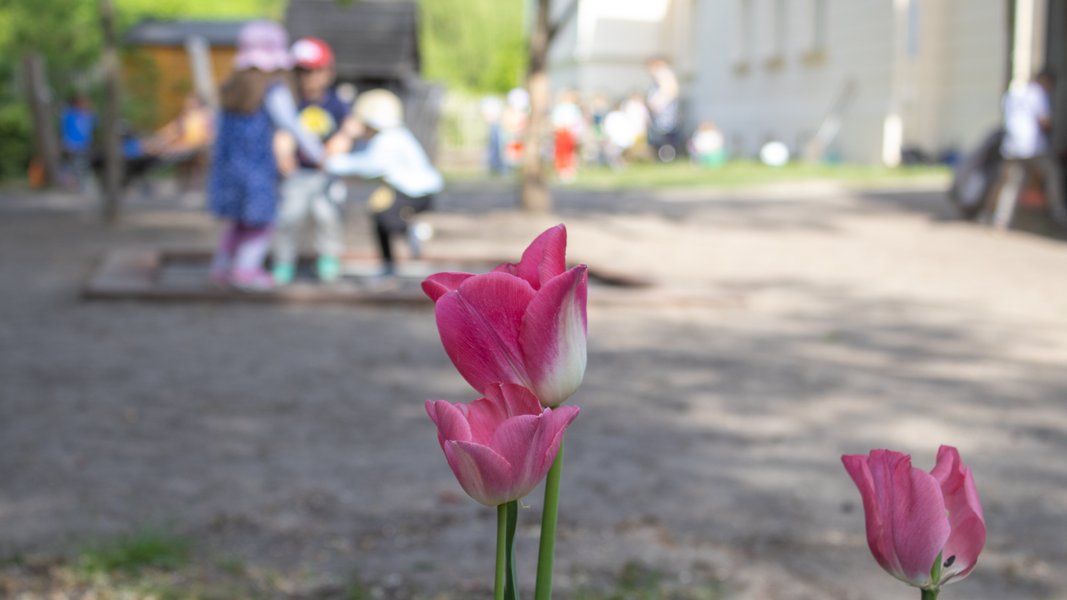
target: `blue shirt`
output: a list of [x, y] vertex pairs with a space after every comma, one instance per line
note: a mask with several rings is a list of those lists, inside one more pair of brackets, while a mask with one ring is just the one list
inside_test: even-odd
[[[338, 130], [349, 112], [349, 107], [336, 94], [334, 90], [330, 89], [319, 99], [315, 101], [301, 100], [298, 104], [299, 122], [306, 130], [318, 136], [321, 141], [326, 141]], [[316, 168], [316, 163], [309, 161], [302, 151], [299, 155], [300, 165], [305, 168]]]
[[70, 106], [63, 110], [61, 117], [61, 136], [64, 149], [70, 152], [83, 152], [89, 149], [92, 139], [93, 129], [95, 125], [95, 115], [90, 111]]

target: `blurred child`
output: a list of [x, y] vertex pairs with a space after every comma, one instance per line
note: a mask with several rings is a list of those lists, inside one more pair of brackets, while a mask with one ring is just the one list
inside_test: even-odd
[[277, 210], [279, 172], [275, 160], [272, 141], [276, 130], [283, 129], [293, 134], [300, 148], [313, 163], [321, 162], [324, 151], [320, 141], [300, 126], [294, 101], [283, 76], [292, 65], [286, 32], [276, 23], [261, 21], [245, 25], [240, 32], [233, 74], [221, 89], [221, 115], [213, 151], [208, 188], [209, 210], [228, 223], [211, 264], [212, 281], [226, 282], [242, 289], [258, 290], [272, 288], [273, 280], [262, 264], [269, 249], [271, 229]]
[[[316, 271], [320, 280], [327, 282], [336, 280], [341, 274], [340, 257], [343, 251], [343, 236], [342, 203], [330, 197], [337, 190], [329, 175], [318, 169], [316, 164], [302, 153], [297, 152], [290, 133], [279, 132], [275, 141], [280, 169], [285, 177], [281, 185], [281, 203], [274, 240], [273, 273], [276, 284], [283, 285], [290, 283], [295, 275], [301, 231], [310, 213], [316, 228], [315, 241], [317, 253]], [[335, 75], [333, 50], [322, 40], [309, 37], [294, 42], [292, 53], [296, 67], [297, 99], [301, 125], [325, 142], [338, 131], [349, 110], [332, 88]]]
[[79, 191], [86, 192], [89, 184], [90, 156], [96, 117], [88, 98], [82, 95], [74, 95], [70, 100], [60, 116], [60, 129], [63, 153], [66, 161], [67, 180]]
[[557, 173], [561, 180], [566, 182], [573, 181], [577, 175], [579, 141], [584, 130], [584, 117], [578, 102], [577, 92], [565, 89], [560, 95], [556, 105], [552, 110], [551, 118], [554, 129], [554, 162]]
[[[361, 94], [357, 99], [352, 117], [347, 120], [336, 143], [331, 142], [329, 150], [343, 152], [329, 158], [326, 163], [327, 172], [334, 175], [381, 179], [383, 184], [372, 193], [369, 202], [385, 275], [395, 274], [395, 261], [391, 239], [397, 234], [408, 233], [411, 217], [430, 208], [433, 198], [443, 187], [443, 180], [412, 133], [403, 124], [402, 107], [399, 98], [388, 90], [378, 89]], [[367, 137], [367, 143], [359, 150], [351, 152], [351, 143], [358, 137]], [[419, 248], [413, 244], [416, 255]]]
[[726, 162], [726, 155], [723, 135], [714, 123], [710, 121], [702, 121], [689, 141], [689, 150], [692, 162], [701, 166], [720, 166]]
[[486, 161], [490, 175], [496, 176], [505, 173], [503, 136], [501, 122], [502, 114], [504, 109], [503, 102], [495, 96], [486, 96], [480, 102], [480, 113], [487, 126], [488, 131], [486, 153]]
[[529, 96], [524, 88], [514, 88], [507, 93], [504, 109], [501, 116], [501, 127], [502, 143], [504, 147], [504, 160], [506, 170], [513, 170], [519, 167], [522, 161], [524, 138], [528, 120], [529, 108]]
[[643, 158], [648, 154], [648, 140], [647, 133], [650, 126], [651, 118], [650, 114], [643, 98], [640, 94], [632, 94], [622, 103], [621, 110], [626, 114], [637, 130], [637, 134], [631, 149], [627, 153], [630, 157]]
[[621, 105], [608, 112], [603, 121], [604, 145], [604, 156], [606, 164], [614, 169], [622, 168], [625, 164], [624, 156], [637, 142], [640, 132], [640, 124], [635, 122], [633, 118], [628, 114]]

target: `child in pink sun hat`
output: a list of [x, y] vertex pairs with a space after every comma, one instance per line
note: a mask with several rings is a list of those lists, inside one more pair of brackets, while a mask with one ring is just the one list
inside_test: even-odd
[[324, 150], [320, 140], [300, 125], [295, 102], [285, 79], [286, 72], [293, 66], [285, 30], [274, 22], [259, 21], [248, 24], [240, 31], [233, 75], [222, 85], [220, 97], [221, 110], [207, 190], [210, 211], [227, 223], [211, 265], [211, 280], [243, 289], [256, 290], [271, 288], [274, 281], [264, 267], [264, 260], [269, 249], [272, 226], [277, 212], [279, 174], [272, 143], [276, 130], [284, 130], [291, 134], [308, 160], [318, 165], [323, 160]]

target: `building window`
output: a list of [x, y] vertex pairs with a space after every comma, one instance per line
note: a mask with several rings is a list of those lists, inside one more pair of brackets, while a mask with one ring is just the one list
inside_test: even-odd
[[771, 26], [769, 33], [770, 37], [767, 46], [767, 54], [765, 58], [764, 67], [768, 70], [780, 70], [784, 65], [784, 58], [786, 45], [787, 27], [786, 0], [774, 0], [772, 7], [773, 13], [770, 20]]
[[915, 0], [908, 1], [906, 39], [907, 54], [909, 59], [914, 59], [918, 57], [920, 52], [921, 26], [921, 20], [920, 3]]
[[825, 61], [828, 35], [828, 0], [810, 0], [810, 11], [808, 15], [809, 35], [807, 45], [801, 58], [801, 62], [810, 66], [815, 66], [821, 64]]
[[736, 74], [743, 75], [749, 71], [749, 62], [752, 58], [753, 50], [754, 25], [753, 0], [737, 0], [736, 7], [737, 21], [734, 28], [733, 45], [733, 69]]
[[828, 13], [827, 0], [812, 0], [814, 4], [812, 18], [812, 44], [811, 49], [816, 50], [824, 50], [826, 46], [828, 23], [827, 25]]

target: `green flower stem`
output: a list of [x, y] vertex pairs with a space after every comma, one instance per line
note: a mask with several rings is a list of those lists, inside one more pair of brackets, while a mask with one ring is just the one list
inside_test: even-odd
[[518, 600], [518, 585], [516, 551], [515, 553], [518, 510], [518, 501], [506, 502], [507, 513], [506, 536], [506, 563], [505, 600]]
[[931, 569], [931, 587], [921, 589], [922, 593], [921, 600], [937, 600], [940, 589], [941, 576], [943, 565], [943, 553], [939, 553]]
[[535, 600], [550, 600], [552, 596], [552, 584], [554, 549], [556, 533], [560, 480], [562, 471], [564, 447], [561, 439], [560, 447], [554, 462], [548, 473], [546, 480], [539, 549], [535, 593]]
[[494, 587], [494, 600], [505, 600], [505, 583], [507, 568], [507, 562], [506, 558], [507, 548], [507, 528], [508, 508], [506, 503], [498, 506], [496, 559], [496, 563]]

